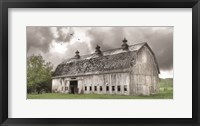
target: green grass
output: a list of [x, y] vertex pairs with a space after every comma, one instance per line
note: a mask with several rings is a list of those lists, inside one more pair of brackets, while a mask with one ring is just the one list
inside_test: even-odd
[[173, 79], [160, 79], [159, 86], [160, 84], [160, 88], [173, 88]]
[[37, 94], [28, 94], [28, 99], [173, 99], [173, 80], [171, 79], [161, 79], [159, 83], [160, 85], [160, 92], [157, 94], [152, 95], [148, 96], [132, 96], [118, 95], [100, 94], [69, 94], [53, 93]]

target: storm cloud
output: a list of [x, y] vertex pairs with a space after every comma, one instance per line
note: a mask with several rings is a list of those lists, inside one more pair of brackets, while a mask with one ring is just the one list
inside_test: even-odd
[[137, 43], [146, 42], [148, 43], [154, 52], [158, 61], [158, 62], [160, 69], [165, 70], [173, 69], [173, 27], [111, 27], [107, 27], [106, 30], [102, 28], [95, 27], [93, 28], [87, 32], [88, 36], [90, 36], [91, 40], [90, 43], [94, 49], [97, 44], [101, 46], [102, 50], [112, 49], [113, 48], [117, 48], [121, 46], [123, 38], [126, 37], [127, 40], [129, 45], [132, 45]]
[[90, 40], [91, 47], [95, 49], [96, 45], [99, 45], [100, 46], [102, 50], [106, 50], [115, 48], [119, 48], [122, 43], [122, 39], [125, 37], [124, 32], [124, 28], [122, 27], [93, 27], [93, 28], [89, 30], [86, 32], [87, 36], [91, 38], [91, 42]]
[[49, 44], [53, 41], [52, 40], [54, 37], [50, 30], [50, 27], [27, 27], [27, 52], [31, 47], [35, 47], [39, 49], [44, 52], [47, 52], [49, 48]]
[[[94, 52], [97, 44], [101, 47], [101, 50], [106, 50], [121, 47], [124, 37], [128, 40], [128, 44], [131, 45], [143, 42], [147, 42], [154, 52], [158, 62], [160, 70], [168, 71], [169, 70], [173, 70], [173, 27], [60, 27], [62, 26], [56, 27], [42, 27], [29, 26], [27, 29], [27, 50], [28, 56], [34, 54], [38, 54], [38, 53], [42, 55], [56, 66], [62, 61], [73, 56], [75, 51], [79, 49], [80, 55], [90, 54]], [[60, 47], [60, 50], [55, 51], [57, 47]], [[62, 53], [58, 52], [61, 51]]]
[[32, 47], [38, 48], [40, 50], [45, 53], [49, 51], [49, 47], [53, 40], [55, 40], [57, 42], [69, 42], [71, 38], [72, 38], [74, 34], [73, 30], [69, 27], [50, 27], [42, 26], [44, 27], [38, 26], [28, 26], [26, 27], [27, 33], [27, 51]]

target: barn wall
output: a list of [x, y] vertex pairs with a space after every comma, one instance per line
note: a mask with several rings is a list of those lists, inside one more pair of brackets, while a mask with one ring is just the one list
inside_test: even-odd
[[[74, 79], [78, 81], [78, 91], [79, 95], [81, 93], [87, 94], [91, 93], [102, 94], [116, 94], [129, 95], [129, 91], [130, 75], [129, 73], [111, 73], [113, 74], [108, 74], [92, 75], [77, 77]], [[52, 91], [55, 92], [65, 93], [69, 93], [69, 87], [70, 82], [71, 78], [65, 77], [67, 78], [63, 78], [53, 79], [52, 86]], [[106, 89], [108, 85], [109, 89], [108, 92]], [[114, 86], [114, 92], [112, 89], [113, 87], [111, 86]], [[118, 91], [118, 87], [120, 87], [120, 91]], [[126, 92], [124, 89], [125, 87], [127, 90]], [[99, 89], [102, 88], [102, 91]], [[67, 88], [68, 90], [64, 90]], [[90, 89], [91, 86], [91, 91]], [[96, 91], [95, 89], [96, 87]]]
[[52, 92], [55, 93], [59, 93], [57, 92], [62, 93], [68, 93], [69, 91], [69, 83], [68, 78], [56, 78], [58, 79], [53, 79], [52, 82]]
[[[89, 93], [106, 94], [123, 94], [128, 95], [129, 93], [129, 81], [130, 83], [129, 77], [129, 73], [112, 73], [114, 74], [109, 74], [93, 75], [84, 77], [84, 79], [82, 81], [84, 88], [87, 87], [87, 90], [84, 90], [84, 93]], [[127, 91], [124, 91], [124, 86], [128, 87], [127, 88]], [[109, 89], [107, 92], [106, 88], [108, 85]], [[89, 89], [91, 85], [92, 89], [91, 92]], [[100, 91], [100, 86], [102, 86], [102, 91]], [[120, 91], [118, 91], [118, 86], [120, 86]], [[95, 85], [97, 89], [95, 92]], [[112, 89], [113, 87], [114, 85], [114, 90]]]
[[152, 54], [146, 46], [144, 46], [138, 53], [136, 61], [136, 63], [133, 68], [133, 73], [131, 78], [132, 78], [131, 80], [134, 85], [136, 89], [136, 90], [132, 88], [131, 90], [135, 91], [134, 92], [134, 94], [141, 95], [147, 95], [151, 94], [158, 93], [159, 89], [158, 83], [159, 81], [158, 72], [154, 58]]

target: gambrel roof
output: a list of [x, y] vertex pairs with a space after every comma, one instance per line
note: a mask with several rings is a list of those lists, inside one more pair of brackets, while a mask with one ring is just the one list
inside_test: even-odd
[[[138, 43], [140, 44], [131, 45], [129, 46], [128, 50], [124, 50], [121, 48], [111, 49], [113, 50], [102, 51], [102, 55], [100, 56], [95, 53], [88, 55], [80, 56], [80, 58], [76, 58], [74, 57], [66, 60], [59, 64], [56, 69], [53, 76], [55, 77], [70, 76], [75, 76], [93, 74], [105, 73], [107, 72], [120, 71], [122, 72], [128, 69], [132, 66], [134, 65], [135, 55], [137, 55], [137, 53], [142, 47], [146, 45], [150, 50], [155, 58], [155, 56], [153, 52], [147, 43]], [[156, 65], [158, 69], [157, 61], [156, 64]], [[158, 71], [159, 73], [159, 68]]]

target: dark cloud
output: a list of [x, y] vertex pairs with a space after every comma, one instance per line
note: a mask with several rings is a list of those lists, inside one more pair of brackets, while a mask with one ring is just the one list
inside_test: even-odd
[[148, 42], [155, 54], [160, 68], [162, 70], [169, 70], [173, 69], [173, 27], [110, 27], [104, 28], [98, 27], [94, 27], [87, 32], [87, 35], [92, 39], [91, 44], [92, 48], [94, 48], [97, 44], [101, 46], [102, 50], [104, 50], [121, 47], [122, 42], [122, 40], [125, 36], [128, 40], [128, 44], [134, 44], [144, 42]]
[[55, 28], [57, 32], [57, 37], [53, 34], [56, 34], [52, 32], [51, 27], [43, 26], [44, 27], [38, 26], [28, 26], [26, 27], [27, 33], [27, 51], [31, 48], [29, 47], [34, 47], [39, 49], [45, 53], [48, 52], [50, 45], [54, 39], [57, 42], [69, 42], [73, 36], [74, 35], [74, 31], [69, 27], [55, 27]]
[[36, 48], [45, 54], [46, 58], [51, 60], [55, 60], [57, 61], [52, 61], [56, 67], [58, 63], [67, 58], [73, 57], [76, 50], [79, 50], [80, 55], [89, 54], [94, 52], [96, 45], [101, 46], [101, 50], [106, 50], [121, 47], [122, 41], [124, 37], [126, 37], [130, 45], [143, 42], [148, 42], [148, 43], [154, 52], [156, 56], [159, 66], [160, 70], [173, 70], [173, 27], [91, 27], [84, 31], [86, 35], [91, 40], [88, 42], [78, 42], [79, 40], [72, 44], [66, 45], [67, 51], [63, 54], [49, 54], [49, 49], [51, 44], [53, 40], [58, 43], [61, 42], [66, 43], [71, 41], [73, 37], [80, 38], [74, 34], [80, 32], [80, 29], [82, 29], [85, 27], [79, 27], [79, 31], [73, 27], [55, 27], [55, 31], [57, 35], [55, 37], [55, 33], [52, 32], [51, 27], [27, 27], [27, 51], [32, 47]]
[[102, 27], [104, 28], [98, 27], [93, 27], [92, 29], [88, 30], [86, 34], [87, 34], [87, 36], [91, 38], [90, 45], [91, 43], [91, 47], [95, 49], [96, 45], [99, 45], [100, 46], [102, 50], [106, 50], [114, 48], [118, 48], [121, 43], [121, 41], [124, 36], [124, 32], [122, 27], [106, 27], [108, 28]]
[[157, 58], [157, 59], [160, 69], [164, 70], [168, 70], [173, 69], [173, 34], [172, 30], [171, 32], [165, 31], [164, 33], [162, 30], [158, 30], [152, 34], [156, 36], [155, 38], [151, 37], [149, 42]]
[[50, 30], [50, 27], [40, 27], [28, 26], [26, 27], [27, 33], [27, 51], [31, 48], [29, 47], [34, 47], [39, 49], [43, 51], [43, 52], [47, 52], [49, 48], [49, 45], [52, 41], [54, 37]]

